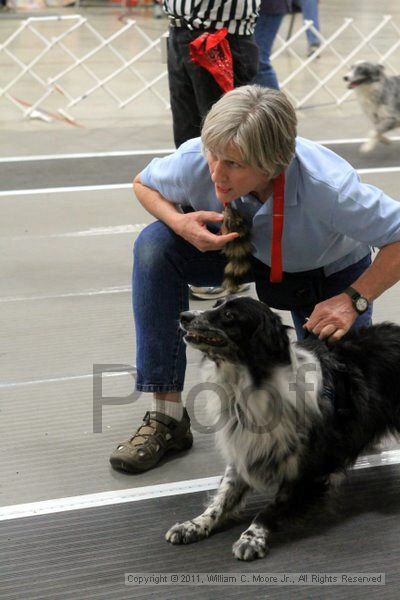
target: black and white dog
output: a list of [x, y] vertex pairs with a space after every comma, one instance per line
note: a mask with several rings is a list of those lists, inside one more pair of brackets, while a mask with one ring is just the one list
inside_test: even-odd
[[369, 139], [360, 148], [360, 152], [367, 153], [373, 150], [379, 142], [389, 143], [390, 141], [384, 134], [393, 129], [400, 126], [400, 76], [386, 76], [384, 72], [384, 65], [376, 64], [365, 61], [359, 61], [353, 65], [348, 73], [344, 77], [349, 89], [355, 89], [357, 97], [365, 114], [372, 123], [374, 128], [369, 135]]
[[358, 332], [351, 332], [330, 348], [322, 341], [315, 338], [292, 344], [279, 316], [259, 301], [246, 297], [232, 297], [210, 310], [202, 312], [185, 312], [180, 315], [187, 343], [203, 352], [214, 364], [214, 382], [219, 390], [219, 401], [212, 401], [211, 412], [218, 423], [217, 440], [228, 465], [216, 495], [203, 513], [194, 519], [173, 526], [166, 534], [166, 539], [173, 544], [186, 544], [205, 538], [238, 508], [246, 492], [251, 489], [264, 490], [274, 484], [278, 485], [275, 499], [259, 514], [232, 547], [235, 558], [248, 561], [266, 556], [271, 532], [284, 517], [301, 516], [324, 496], [332, 479], [354, 463], [361, 452], [384, 435], [400, 430], [400, 326], [386, 322]]

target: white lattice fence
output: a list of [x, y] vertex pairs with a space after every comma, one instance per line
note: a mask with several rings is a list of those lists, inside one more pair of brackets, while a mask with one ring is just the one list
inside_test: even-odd
[[[351, 91], [346, 92], [343, 82], [343, 76], [351, 64], [358, 60], [368, 60], [382, 63], [395, 73], [400, 71], [400, 63], [399, 58], [395, 53], [400, 45], [400, 29], [394, 22], [391, 16], [384, 16], [379, 24], [367, 32], [361, 30], [353, 19], [346, 18], [341, 26], [327, 38], [315, 30], [311, 21], [306, 21], [302, 27], [286, 42], [280, 38], [280, 46], [271, 57], [278, 73], [283, 72], [283, 60], [289, 56], [291, 60], [290, 72], [286, 77], [280, 78], [280, 86], [292, 100], [296, 108], [306, 107], [312, 98], [315, 102], [321, 102], [323, 92], [325, 100], [341, 104], [351, 95]], [[304, 60], [301, 55], [302, 51], [299, 42], [304, 36], [306, 29], [311, 29], [320, 39], [321, 45], [317, 52], [310, 57]]]
[[[5, 98], [22, 111], [25, 117], [46, 115], [46, 109], [56, 107], [59, 113], [72, 119], [68, 112], [71, 108], [84, 101], [89, 103], [98, 92], [104, 92], [118, 108], [122, 108], [147, 91], [151, 92], [160, 102], [164, 108], [169, 108], [169, 100], [157, 88], [157, 83], [166, 77], [165, 65], [161, 61], [161, 37], [153, 40], [131, 19], [109, 36], [104, 36], [95, 29], [86, 18], [79, 15], [72, 16], [28, 18], [0, 47], [0, 74], [2, 70], [1, 65], [8, 61], [7, 67], [3, 72], [11, 71], [14, 75], [7, 81], [1, 81], [0, 98]], [[26, 52], [26, 47], [41, 47], [32, 59]], [[18, 98], [22, 90], [29, 96], [25, 101]], [[79, 51], [83, 46], [86, 51]]]
[[[131, 19], [121, 25], [116, 23], [111, 35], [103, 35], [85, 18], [79, 15], [58, 17], [42, 17], [26, 19], [0, 47], [0, 99], [8, 100], [26, 116], [46, 118], [49, 110], [54, 110], [65, 119], [73, 120], [73, 108], [79, 105], [102, 107], [111, 102], [112, 107], [134, 106], [141, 96], [151, 93], [163, 109], [169, 108], [166, 67], [160, 58], [165, 35], [153, 39]], [[353, 19], [348, 18], [330, 35], [324, 36], [315, 31], [311, 21], [305, 21], [288, 41], [278, 38], [277, 47], [272, 57], [282, 88], [289, 96], [297, 108], [327, 102], [341, 104], [350, 96], [343, 83], [343, 75], [355, 60], [364, 59], [384, 63], [390, 71], [400, 72], [399, 63], [400, 29], [389, 15], [385, 17], [369, 31], [363, 31]], [[304, 57], [306, 29], [312, 29], [322, 42], [318, 51], [308, 58]], [[37, 48], [33, 57], [28, 50], [31, 46]]]

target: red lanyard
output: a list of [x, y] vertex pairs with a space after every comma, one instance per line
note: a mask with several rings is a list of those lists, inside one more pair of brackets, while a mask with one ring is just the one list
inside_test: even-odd
[[273, 215], [272, 230], [271, 261], [270, 282], [274, 283], [278, 283], [282, 281], [282, 241], [284, 218], [284, 202], [285, 176], [284, 171], [273, 180]]
[[[270, 283], [278, 283], [282, 281], [282, 241], [284, 218], [284, 202], [285, 176], [284, 171], [273, 180], [273, 212], [271, 254]], [[228, 203], [224, 203], [225, 208]]]

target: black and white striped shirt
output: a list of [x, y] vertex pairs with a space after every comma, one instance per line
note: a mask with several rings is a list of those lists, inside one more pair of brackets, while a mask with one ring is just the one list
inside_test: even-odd
[[254, 30], [255, 23], [257, 18], [260, 0], [163, 0], [163, 6], [168, 15], [183, 22], [188, 28], [205, 30], [210, 29], [220, 29], [224, 27], [228, 27], [229, 33], [241, 35], [250, 35]]

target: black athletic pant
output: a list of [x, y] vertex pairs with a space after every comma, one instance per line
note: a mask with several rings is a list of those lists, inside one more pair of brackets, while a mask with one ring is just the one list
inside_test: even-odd
[[[174, 139], [176, 148], [189, 139], [199, 136], [203, 119], [213, 104], [222, 96], [223, 92], [210, 73], [205, 69], [190, 61], [189, 50], [190, 42], [205, 32], [203, 31], [193, 31], [183, 27], [170, 27], [168, 43], [168, 69], [171, 109], [172, 110]], [[250, 83], [258, 71], [258, 49], [252, 36], [243, 36], [228, 34], [226, 38], [229, 42], [233, 59], [234, 75], [234, 86], [236, 87]]]

